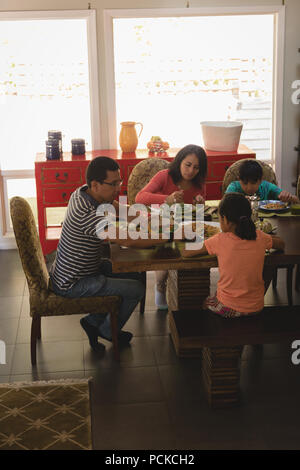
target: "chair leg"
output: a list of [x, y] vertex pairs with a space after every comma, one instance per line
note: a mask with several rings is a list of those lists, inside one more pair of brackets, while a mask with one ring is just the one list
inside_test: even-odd
[[41, 340], [41, 317], [38, 317], [38, 330], [37, 339], [40, 340]]
[[293, 299], [292, 294], [293, 286], [292, 282], [293, 278], [293, 273], [294, 265], [289, 265], [287, 268], [287, 280], [286, 278], [287, 287], [288, 305], [291, 306], [293, 305]]
[[32, 319], [31, 332], [31, 362], [32, 366], [35, 366], [36, 364], [36, 345], [40, 329], [40, 317], [33, 317]]
[[145, 294], [143, 298], [141, 299], [140, 304], [140, 314], [144, 314], [145, 307], [146, 293], [146, 277], [147, 273], [146, 272], [142, 272], [141, 275], [141, 281], [145, 287]]
[[272, 285], [275, 290], [277, 287], [277, 268], [275, 268], [274, 271], [274, 273], [272, 281]]
[[297, 264], [296, 269], [296, 270], [295, 287], [296, 291], [300, 291], [300, 264]]
[[116, 312], [111, 312], [110, 315], [111, 324], [112, 340], [114, 351], [115, 358], [118, 362], [120, 359], [119, 347], [118, 340], [118, 327], [117, 316]]

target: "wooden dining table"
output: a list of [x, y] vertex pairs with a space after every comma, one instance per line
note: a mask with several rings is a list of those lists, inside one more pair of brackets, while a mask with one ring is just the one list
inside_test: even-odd
[[[183, 258], [180, 252], [186, 243], [179, 241], [167, 243], [158, 247], [143, 249], [131, 248], [123, 248], [115, 244], [111, 244], [111, 259], [113, 272], [126, 272], [147, 271], [168, 270], [168, 300], [170, 324], [172, 324], [171, 335], [175, 342], [178, 333], [171, 311], [201, 308], [203, 301], [210, 293], [210, 269], [218, 266], [217, 258], [211, 255]], [[265, 266], [279, 267], [291, 264], [300, 264], [300, 217], [276, 217], [268, 218], [272, 225], [276, 227], [276, 235], [281, 237], [285, 242], [285, 248], [284, 252], [272, 250], [266, 253]]]

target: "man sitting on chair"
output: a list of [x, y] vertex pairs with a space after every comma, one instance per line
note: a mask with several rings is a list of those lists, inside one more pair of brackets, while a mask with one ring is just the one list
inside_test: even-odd
[[[86, 184], [78, 188], [73, 192], [69, 201], [55, 260], [52, 267], [50, 275], [54, 292], [59, 295], [66, 297], [111, 296], [116, 295], [122, 298], [120, 309], [118, 316], [119, 338], [120, 346], [128, 345], [132, 337], [132, 333], [121, 330], [144, 295], [144, 286], [141, 281], [139, 273], [113, 273], [110, 261], [103, 258], [103, 240], [98, 237], [99, 231], [99, 226], [107, 227], [107, 218], [97, 212], [98, 206], [102, 204], [112, 204], [118, 217], [119, 211], [119, 204], [115, 199], [119, 193], [122, 182], [120, 176], [119, 166], [112, 158], [101, 156], [92, 160], [88, 166], [86, 173]], [[87, 334], [91, 348], [96, 352], [103, 351], [104, 345], [98, 342], [98, 337], [112, 341], [109, 315], [90, 314], [80, 320], [81, 325]], [[133, 240], [129, 238], [120, 238], [118, 231], [116, 237], [111, 241], [120, 245], [140, 247], [145, 247], [164, 242], [164, 240]]]

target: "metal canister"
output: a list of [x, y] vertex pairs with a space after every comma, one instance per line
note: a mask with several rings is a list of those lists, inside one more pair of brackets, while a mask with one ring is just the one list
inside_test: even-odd
[[60, 155], [61, 153], [62, 155], [62, 132], [57, 130], [52, 130], [48, 131], [48, 141], [53, 139], [54, 140], [58, 140], [59, 142]]
[[59, 141], [60, 140], [54, 139], [53, 138], [46, 141], [46, 159], [49, 160], [53, 160], [60, 159], [61, 155]]
[[72, 151], [71, 149], [73, 155], [80, 155], [85, 154], [85, 140], [83, 139], [72, 139], [71, 141], [72, 149]]

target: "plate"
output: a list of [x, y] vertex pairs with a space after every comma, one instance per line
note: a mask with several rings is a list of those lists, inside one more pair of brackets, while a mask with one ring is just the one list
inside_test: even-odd
[[264, 200], [258, 202], [258, 209], [263, 211], [270, 212], [281, 212], [288, 211], [290, 207], [290, 205], [281, 201], [275, 200]]

